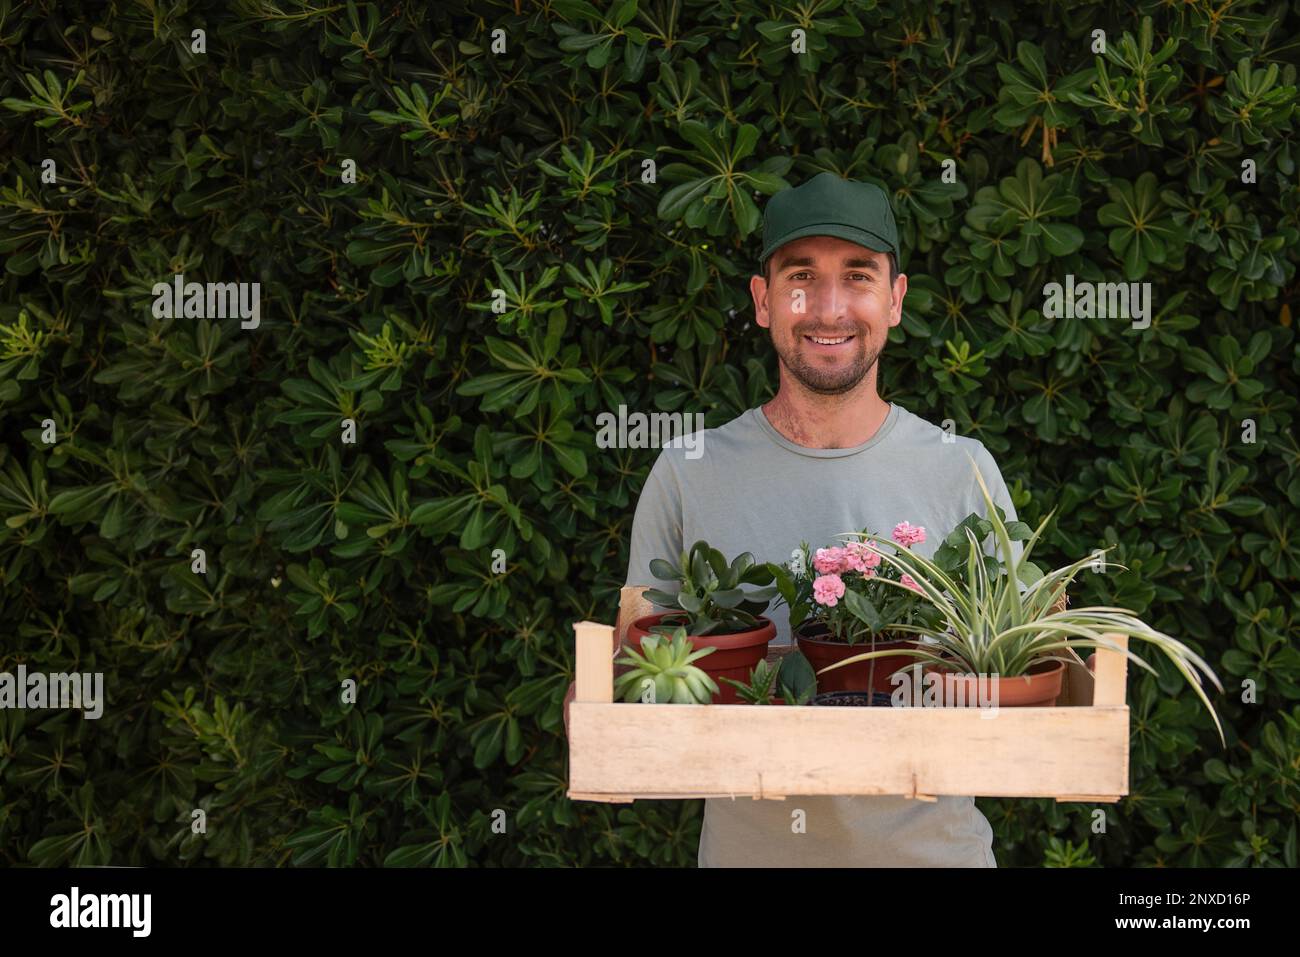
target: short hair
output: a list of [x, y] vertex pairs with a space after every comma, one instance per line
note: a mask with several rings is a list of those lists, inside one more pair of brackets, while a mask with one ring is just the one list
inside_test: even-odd
[[[891, 289], [899, 274], [897, 258], [893, 252], [888, 252], [889, 270], [890, 275], [889, 280]], [[761, 264], [762, 268], [762, 273], [765, 279], [769, 284], [771, 283], [770, 268], [774, 255], [770, 255], [765, 262]]]

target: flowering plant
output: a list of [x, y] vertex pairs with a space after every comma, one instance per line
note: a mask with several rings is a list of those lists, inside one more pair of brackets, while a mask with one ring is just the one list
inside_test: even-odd
[[[792, 630], [809, 621], [825, 624], [832, 639], [852, 644], [875, 639], [900, 624], [934, 624], [935, 611], [910, 575], [883, 560], [879, 544], [871, 541], [851, 541], [811, 552], [807, 542], [802, 542], [785, 565], [768, 563], [780, 594], [790, 608], [790, 625]], [[893, 528], [892, 539], [904, 548], [926, 541], [926, 529], [903, 520]], [[885, 582], [892, 582], [904, 588], [892, 587]]]
[[[1143, 642], [1165, 656], [1189, 684], [1214, 721], [1222, 741], [1226, 740], [1218, 717], [1203, 687], [1202, 676], [1222, 692], [1224, 687], [1204, 659], [1184, 643], [1140, 620], [1131, 609], [1109, 606], [1064, 607], [1060, 601], [1077, 574], [1098, 559], [1093, 554], [1045, 573], [1027, 560], [1055, 512], [1054, 508], [1026, 540], [1018, 557], [1011, 546], [1015, 538], [972, 460], [1001, 558], [990, 575], [979, 549], [975, 530], [967, 526], [966, 574], [954, 577], [939, 564], [903, 547], [881, 559], [913, 580], [942, 615], [939, 624], [897, 624], [898, 630], [928, 637], [935, 643], [890, 653], [907, 655], [958, 673], [1012, 677], [1024, 675], [1036, 660], [1070, 660], [1059, 653], [1065, 650], [1106, 648], [1123, 654], [1136, 665], [1155, 675], [1157, 671], [1141, 657], [1109, 640], [1113, 633]], [[885, 655], [874, 650], [839, 661], [823, 672]], [[884, 580], [884, 585], [904, 594], [901, 583]]]

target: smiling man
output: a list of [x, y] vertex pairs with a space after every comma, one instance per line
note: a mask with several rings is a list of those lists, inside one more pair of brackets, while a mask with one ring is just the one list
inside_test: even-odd
[[[898, 235], [888, 198], [880, 188], [822, 172], [801, 186], [777, 193], [766, 205], [760, 272], [749, 281], [758, 324], [768, 329], [779, 360], [779, 390], [771, 401], [701, 435], [703, 454], [688, 460], [680, 440], [662, 449], [647, 479], [635, 511], [626, 584], [673, 589], [673, 583], [655, 579], [648, 569], [652, 558], [673, 558], [698, 539], [705, 539], [729, 558], [749, 550], [761, 561], [786, 561], [803, 539], [816, 547], [835, 543], [835, 535], [865, 528], [885, 535], [903, 520], [926, 528], [928, 538], [915, 549], [931, 558], [942, 537], [968, 514], [986, 510], [968, 456], [973, 457], [997, 503], [1012, 520], [1016, 514], [999, 469], [980, 441], [945, 433], [936, 426], [878, 394], [878, 362], [891, 328], [899, 324], [908, 278], [898, 273]], [[699, 866], [995, 866], [991, 828], [970, 797], [944, 796], [933, 802], [896, 797], [790, 797], [785, 800], [707, 799], [699, 851]], [[769, 610], [781, 645], [792, 641], [785, 604]]]

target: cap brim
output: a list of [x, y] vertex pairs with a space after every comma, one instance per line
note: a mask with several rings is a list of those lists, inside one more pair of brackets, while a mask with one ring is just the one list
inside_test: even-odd
[[875, 233], [857, 227], [835, 223], [824, 223], [804, 226], [778, 237], [764, 249], [760, 255], [760, 263], [764, 265], [773, 253], [785, 244], [804, 237], [823, 235], [846, 240], [876, 252], [897, 254], [889, 242]]

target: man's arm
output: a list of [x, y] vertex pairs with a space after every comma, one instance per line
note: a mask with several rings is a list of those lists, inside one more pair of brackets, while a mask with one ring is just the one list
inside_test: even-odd
[[629, 546], [629, 562], [624, 586], [649, 586], [672, 592], [676, 591], [677, 583], [656, 578], [650, 571], [649, 564], [654, 559], [666, 559], [677, 565], [684, 547], [682, 492], [671, 455], [681, 455], [679, 450], [663, 449], [654, 463], [639, 497], [635, 511]]
[[[1004, 511], [1006, 524], [1019, 520], [1010, 495], [1008, 487], [994, 458], [981, 443], [978, 452], [974, 457], [982, 478], [995, 504]], [[972, 474], [972, 492], [974, 503], [973, 511], [986, 516], [987, 510], [981, 490]], [[1001, 559], [1001, 551], [995, 536], [991, 535], [985, 546], [986, 554]], [[1023, 553], [1023, 542], [1013, 540], [1011, 544], [1014, 557], [1019, 560]]]
[[[629, 554], [629, 565], [622, 588], [611, 650], [612, 655], [618, 657], [631, 621], [655, 612], [655, 607], [643, 596], [648, 586], [674, 591], [675, 583], [655, 578], [649, 571], [649, 561], [659, 557], [677, 563], [684, 548], [682, 541], [682, 515], [680, 488], [667, 458], [668, 450], [662, 450], [651, 470], [638, 500], [634, 515]], [[564, 720], [567, 737], [569, 704], [574, 698], [576, 688], [571, 684], [564, 702]], [[615, 664], [615, 677], [627, 669]]]

